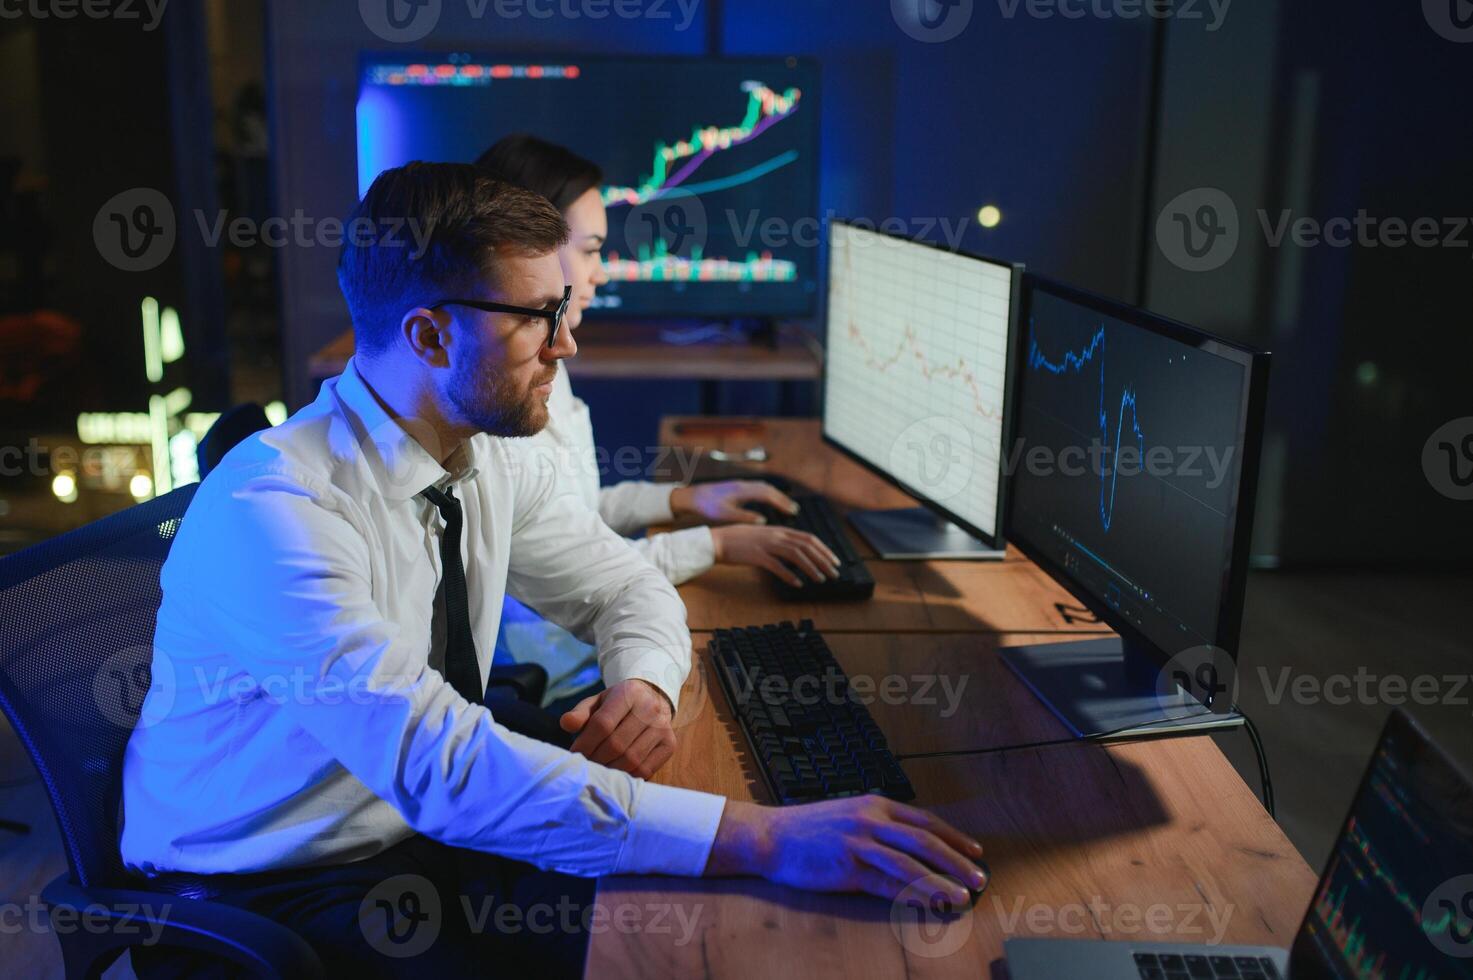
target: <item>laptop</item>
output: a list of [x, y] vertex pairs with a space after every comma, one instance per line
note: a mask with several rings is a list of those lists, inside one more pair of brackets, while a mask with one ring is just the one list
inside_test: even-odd
[[1316, 980], [1327, 978], [1410, 980], [1473, 978], [1473, 783], [1408, 715], [1398, 709], [1388, 719], [1292, 948], [1020, 938], [1005, 941], [1005, 955], [1011, 980]]

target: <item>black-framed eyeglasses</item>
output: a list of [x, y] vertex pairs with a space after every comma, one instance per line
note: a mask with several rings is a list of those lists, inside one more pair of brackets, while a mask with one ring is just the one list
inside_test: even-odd
[[550, 325], [546, 347], [551, 348], [555, 346], [558, 332], [570, 302], [571, 292], [571, 285], [566, 285], [562, 298], [556, 310], [539, 309], [499, 303], [459, 299], [443, 299], [425, 307], [432, 310], [448, 305], [461, 305], [487, 312], [512, 314], [547, 319]]

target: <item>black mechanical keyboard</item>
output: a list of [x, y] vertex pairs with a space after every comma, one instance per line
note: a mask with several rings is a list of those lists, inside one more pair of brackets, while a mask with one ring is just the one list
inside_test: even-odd
[[1135, 953], [1134, 958], [1141, 980], [1238, 980], [1280, 980], [1280, 975], [1272, 961], [1266, 957]]
[[816, 536], [840, 558], [839, 578], [814, 582], [801, 570], [793, 568], [804, 584], [799, 588], [776, 579], [779, 594], [788, 599], [868, 599], [874, 594], [875, 581], [845, 531], [842, 519], [826, 497], [816, 494], [794, 494], [793, 499], [800, 505], [797, 515], [788, 515], [766, 506], [754, 506], [754, 510], [762, 514], [769, 524], [807, 532]]
[[912, 800], [916, 794], [866, 707], [854, 699], [847, 676], [810, 620], [795, 626], [790, 622], [764, 626], [717, 630], [710, 646], [720, 684], [745, 733], [764, 778], [776, 801], [785, 805], [861, 794], [875, 790], [900, 801]]

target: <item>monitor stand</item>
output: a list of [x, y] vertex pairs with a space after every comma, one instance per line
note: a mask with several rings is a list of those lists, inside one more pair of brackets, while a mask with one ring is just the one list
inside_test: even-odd
[[1006, 551], [992, 547], [924, 507], [888, 510], [852, 511], [849, 520], [883, 559], [921, 559], [1002, 560]]
[[1242, 715], [1230, 709], [1230, 698], [1218, 698], [1218, 703], [1210, 708], [1172, 682], [1158, 690], [1160, 671], [1156, 658], [1146, 651], [1129, 651], [1119, 636], [1002, 648], [1000, 657], [1076, 737], [1102, 740], [1121, 739], [1153, 734], [1204, 731], [1239, 727], [1245, 722]]

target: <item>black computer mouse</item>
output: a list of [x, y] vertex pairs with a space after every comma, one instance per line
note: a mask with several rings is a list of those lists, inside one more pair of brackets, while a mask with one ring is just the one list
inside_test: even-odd
[[975, 907], [977, 903], [987, 888], [990, 883], [991, 875], [990, 867], [985, 860], [978, 858], [973, 861], [984, 875], [986, 879], [980, 889], [973, 890], [969, 886], [969, 891], [971, 895], [970, 905]]
[[[979, 858], [973, 861], [983, 873], [986, 879], [981, 889], [973, 889], [968, 885], [964, 885], [968, 890], [970, 897], [969, 906], [974, 908], [990, 883], [991, 877], [990, 866], [983, 860]], [[938, 893], [931, 897], [931, 907], [934, 913], [947, 918], [959, 916], [960, 912], [951, 902]]]

